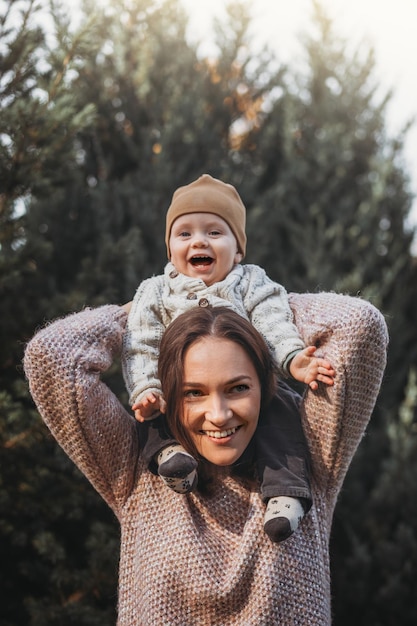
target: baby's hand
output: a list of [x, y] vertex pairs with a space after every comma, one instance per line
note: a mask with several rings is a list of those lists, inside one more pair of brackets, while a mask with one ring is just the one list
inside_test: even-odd
[[139, 402], [135, 403], [132, 407], [135, 415], [135, 419], [140, 422], [153, 419], [161, 412], [165, 413], [166, 405], [165, 400], [159, 394], [155, 393], [150, 393]]
[[318, 390], [318, 381], [328, 385], [334, 385], [335, 372], [330, 363], [325, 359], [315, 356], [316, 346], [309, 346], [296, 354], [290, 364], [289, 369], [292, 376], [299, 381], [308, 384], [312, 390]]

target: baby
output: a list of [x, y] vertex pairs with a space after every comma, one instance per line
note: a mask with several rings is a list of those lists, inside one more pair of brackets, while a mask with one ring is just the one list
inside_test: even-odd
[[[284, 378], [290, 376], [316, 390], [319, 382], [332, 386], [335, 373], [329, 361], [315, 356], [316, 346], [305, 346], [293, 322], [286, 291], [282, 286], [270, 280], [261, 267], [241, 263], [246, 251], [246, 210], [235, 187], [205, 174], [190, 184], [176, 190], [167, 213], [165, 238], [169, 261], [163, 275], [153, 277], [142, 282], [135, 295], [127, 322], [122, 359], [124, 377], [136, 419], [147, 424], [146, 433], [142, 440], [142, 453], [152, 472], [157, 472], [169, 487], [180, 493], [190, 492], [197, 485], [197, 461], [169, 433], [163, 416], [165, 405], [157, 372], [159, 344], [165, 329], [176, 317], [191, 307], [228, 306], [250, 321], [264, 337], [272, 352], [279, 371]], [[280, 542], [292, 534], [311, 505], [311, 497], [308, 473], [308, 451], [302, 433], [300, 415], [293, 417], [294, 446], [291, 441], [291, 429], [286, 426], [285, 437], [280, 438], [280, 428], [258, 428], [255, 434], [255, 453], [262, 451], [258, 467], [262, 496], [267, 504], [263, 529], [273, 541]], [[278, 457], [286, 461], [276, 470]]]

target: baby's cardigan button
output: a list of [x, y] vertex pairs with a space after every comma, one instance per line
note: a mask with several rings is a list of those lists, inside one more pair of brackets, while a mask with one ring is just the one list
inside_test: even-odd
[[201, 298], [198, 303], [200, 307], [205, 307], [209, 306], [209, 301], [205, 298]]

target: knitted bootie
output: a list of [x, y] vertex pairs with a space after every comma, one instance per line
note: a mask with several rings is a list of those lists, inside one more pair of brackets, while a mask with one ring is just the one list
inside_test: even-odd
[[283, 541], [292, 535], [297, 528], [304, 515], [304, 509], [300, 500], [292, 497], [281, 496], [272, 498], [268, 502], [264, 520], [264, 530], [272, 541], [277, 543]]
[[179, 444], [173, 444], [168, 446], [157, 455], [158, 473], [167, 486], [178, 493], [187, 493], [193, 490], [197, 484], [197, 461]]

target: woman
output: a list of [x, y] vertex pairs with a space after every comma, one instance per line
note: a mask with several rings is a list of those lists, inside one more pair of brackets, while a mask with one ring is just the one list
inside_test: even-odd
[[[270, 386], [269, 356], [261, 338], [239, 317], [223, 312], [217, 324], [207, 322], [194, 328], [190, 318], [182, 317], [173, 322], [161, 348], [160, 374], [167, 400], [169, 424], [176, 436], [203, 459], [209, 489], [185, 495], [174, 494], [147, 470], [140, 456], [140, 440], [135, 422], [99, 378], [119, 352], [127, 313], [122, 307], [108, 306], [79, 313], [58, 321], [38, 333], [26, 348], [25, 367], [34, 400], [55, 437], [113, 509], [121, 523], [121, 542], [118, 625], [245, 626], [306, 624], [323, 626], [331, 623], [328, 541], [334, 504], [352, 457], [361, 438], [375, 402], [384, 368], [387, 336], [384, 321], [374, 307], [358, 299], [330, 294], [291, 296], [295, 320], [306, 343], [318, 345], [337, 371], [334, 387], [314, 393], [308, 391], [303, 402], [304, 426], [311, 448], [314, 504], [295, 534], [283, 544], [273, 544], [263, 532], [263, 506], [256, 481], [245, 471], [239, 473], [240, 461], [246, 460], [260, 411], [267, 412]], [[233, 333], [224, 334], [224, 326], [232, 323]]]

